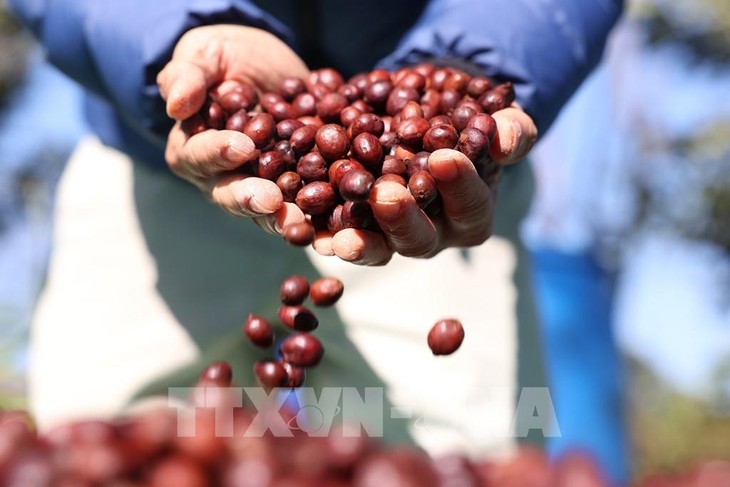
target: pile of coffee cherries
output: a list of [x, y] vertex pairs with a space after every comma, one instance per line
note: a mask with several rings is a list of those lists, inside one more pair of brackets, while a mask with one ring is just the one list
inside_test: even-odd
[[[246, 406], [233, 409], [230, 431], [217, 435], [215, 410], [200, 403], [191, 415], [182, 416], [183, 423], [190, 422], [195, 426], [194, 434], [181, 434], [180, 419], [173, 409], [159, 409], [112, 421], [86, 420], [63, 425], [40, 436], [34, 429], [30, 417], [23, 411], [0, 411], [0, 485], [6, 487], [413, 487], [608, 487], [591, 457], [581, 453], [569, 454], [555, 462], [550, 462], [543, 453], [532, 449], [521, 449], [509, 459], [501, 461], [471, 460], [462, 455], [452, 454], [433, 459], [411, 446], [385, 447], [374, 439], [355, 435], [345, 427], [334, 427], [328, 436], [314, 437], [295, 429], [290, 437], [246, 434], [258, 413]], [[685, 472], [655, 476], [631, 485], [639, 487], [714, 487], [730, 485], [730, 461], [706, 461]], [[281, 415], [296, 419], [293, 412], [281, 411]], [[217, 382], [222, 385], [231, 383], [218, 377]]]
[[428, 156], [437, 149], [454, 149], [464, 153], [482, 173], [490, 164], [489, 150], [496, 134], [496, 124], [491, 114], [510, 105], [515, 99], [511, 82], [497, 84], [484, 76], [472, 76], [458, 69], [422, 64], [392, 72], [381, 69], [356, 75], [346, 81], [335, 69], [313, 70], [308, 79], [284, 78], [277, 92], [258, 93], [252, 85], [241, 82], [220, 95], [214, 88], [200, 112], [181, 123], [183, 130], [190, 136], [209, 129], [241, 131], [252, 139], [260, 154], [254, 159], [236, 170], [276, 182], [287, 202], [295, 203], [308, 216], [305, 223], [292, 224], [283, 229], [284, 236], [290, 243], [303, 246], [311, 243], [319, 230], [334, 233], [345, 228], [379, 231], [368, 201], [372, 188], [380, 180], [392, 181], [407, 187], [418, 205], [427, 215], [435, 217], [442, 209], [435, 181], [428, 170]]

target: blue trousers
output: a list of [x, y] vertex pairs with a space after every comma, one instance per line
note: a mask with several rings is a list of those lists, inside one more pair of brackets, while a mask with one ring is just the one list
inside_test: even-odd
[[630, 474], [629, 443], [624, 414], [622, 364], [612, 336], [612, 279], [589, 253], [569, 253], [548, 249], [533, 249], [531, 252], [533, 279], [542, 329], [542, 337], [549, 385], [561, 432], [560, 437], [550, 439], [547, 446], [550, 456], [557, 457], [569, 451], [580, 450], [591, 453], [610, 481], [620, 485], [627, 483]]

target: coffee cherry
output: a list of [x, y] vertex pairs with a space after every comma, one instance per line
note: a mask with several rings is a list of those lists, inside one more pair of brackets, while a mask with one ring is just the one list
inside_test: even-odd
[[301, 177], [296, 172], [290, 171], [286, 171], [275, 181], [282, 193], [283, 198], [285, 202], [293, 203], [295, 201], [296, 195], [303, 186]]
[[459, 131], [463, 130], [467, 125], [468, 121], [477, 113], [472, 107], [465, 105], [459, 105], [452, 111], [451, 115], [451, 119], [455, 128]]
[[266, 111], [278, 122], [285, 120], [292, 119], [296, 117], [297, 113], [291, 104], [283, 100], [273, 103]]
[[204, 105], [200, 112], [203, 119], [209, 128], [217, 130], [221, 130], [225, 127], [226, 121], [226, 114], [221, 106], [214, 101], [208, 100]]
[[326, 162], [322, 156], [317, 152], [310, 152], [299, 159], [296, 167], [297, 172], [305, 183], [309, 183], [315, 181], [326, 181], [328, 176], [328, 170]]
[[295, 202], [304, 212], [313, 215], [317, 215], [326, 213], [332, 210], [337, 204], [336, 196], [333, 187], [329, 183], [321, 181], [315, 181], [305, 185], [299, 192], [296, 197]]
[[424, 136], [423, 141], [424, 150], [431, 152], [440, 149], [452, 149], [456, 146], [459, 136], [457, 129], [450, 125], [438, 125], [430, 128]]
[[306, 125], [311, 126], [317, 129], [321, 128], [324, 124], [324, 123], [319, 117], [315, 116], [302, 116], [297, 119]]
[[[299, 156], [306, 154], [314, 148], [315, 142], [315, 137], [318, 129], [310, 125], [306, 125], [302, 124], [299, 128], [295, 129], [289, 138], [289, 142], [293, 151]], [[297, 120], [297, 122], [302, 123], [302, 122]]]
[[318, 326], [319, 322], [315, 315], [308, 309], [304, 306], [300, 305], [284, 305], [279, 308], [277, 314], [282, 324], [290, 328], [298, 331], [307, 332], [315, 330]]
[[310, 93], [303, 93], [296, 96], [293, 101], [292, 106], [297, 117], [312, 116], [316, 114], [316, 98]]
[[462, 325], [457, 319], [445, 319], [437, 322], [430, 331], [427, 338], [428, 344], [434, 355], [448, 355], [454, 353], [460, 346], [464, 338], [464, 330]]
[[297, 246], [305, 246], [309, 245], [314, 241], [315, 235], [315, 231], [312, 225], [307, 222], [302, 222], [291, 224], [285, 226], [282, 231], [283, 237], [291, 244]]
[[268, 389], [287, 386], [288, 379], [286, 371], [282, 364], [278, 362], [269, 360], [259, 361], [254, 363], [253, 371], [259, 383], [264, 387]]
[[365, 167], [372, 172], [379, 172], [383, 159], [383, 149], [378, 139], [375, 135], [368, 133], [361, 133], [355, 137], [352, 143], [352, 156]]
[[[420, 117], [425, 118], [424, 115], [423, 110], [418, 102], [414, 101], [409, 101], [403, 108], [399, 114], [400, 120], [404, 120], [409, 119], [415, 117]], [[395, 116], [392, 122], [395, 123]]]
[[385, 128], [383, 120], [377, 115], [370, 113], [363, 113], [355, 119], [350, 127], [352, 137], [355, 138], [362, 133], [370, 133], [379, 138], [383, 133]]
[[368, 84], [371, 84], [382, 81], [392, 81], [391, 73], [385, 69], [380, 68], [372, 71], [366, 74], [366, 77]]
[[256, 166], [256, 171], [259, 177], [273, 181], [276, 181], [279, 176], [285, 172], [287, 165], [281, 153], [275, 150], [262, 153], [259, 157]]
[[440, 112], [448, 115], [458, 104], [461, 101], [462, 97], [457, 91], [451, 90], [446, 90], [441, 93], [440, 102]]
[[452, 90], [458, 92], [462, 97], [466, 92], [467, 86], [471, 79], [469, 75], [462, 71], [457, 70], [452, 73], [444, 80], [443, 89], [446, 90]]
[[386, 104], [386, 111], [389, 115], [394, 116], [402, 110], [409, 101], [417, 101], [420, 97], [418, 91], [412, 88], [401, 87], [397, 87], [393, 89], [388, 97]]
[[339, 182], [338, 188], [339, 192], [343, 199], [350, 201], [367, 201], [374, 182], [374, 176], [369, 171], [354, 169], [344, 174]]
[[345, 156], [349, 150], [349, 140], [344, 128], [338, 125], [332, 124], [328, 124], [323, 126], [316, 132], [315, 141], [317, 147], [319, 151], [326, 160], [333, 161], [341, 158]]
[[446, 115], [438, 115], [433, 117], [429, 120], [429, 122], [432, 128], [433, 127], [440, 125], [446, 125], [453, 126], [453, 123], [450, 116]]
[[297, 96], [305, 92], [306, 92], [306, 86], [303, 80], [295, 77], [285, 77], [281, 82], [279, 88], [279, 93], [285, 100], [290, 101], [294, 100]]
[[218, 102], [224, 110], [227, 113], [231, 114], [241, 110], [248, 111], [253, 109], [258, 102], [258, 97], [253, 89], [248, 90], [236, 89], [225, 94], [219, 98]]
[[357, 169], [365, 171], [365, 168], [358, 162], [353, 159], [340, 159], [329, 165], [328, 174], [329, 182], [336, 191], [339, 187], [339, 185], [342, 178], [347, 172]]
[[428, 160], [431, 153], [423, 151], [414, 155], [411, 160], [408, 161], [406, 174], [409, 179], [414, 174], [419, 171], [428, 171]]
[[342, 205], [341, 216], [340, 216], [343, 229], [345, 228], [363, 229], [373, 220], [373, 213], [370, 204], [366, 201], [347, 201]]
[[381, 174], [385, 175], [389, 174], [402, 175], [406, 173], [407, 166], [405, 161], [392, 155], [387, 155], [389, 156], [385, 156], [383, 164], [381, 170]]
[[514, 102], [515, 94], [513, 86], [511, 82], [507, 82], [496, 86], [485, 93], [478, 100], [479, 104], [483, 107], [484, 111], [490, 115], [499, 110], [509, 107]]
[[444, 88], [444, 84], [445, 80], [449, 77], [452, 72], [451, 68], [436, 68], [432, 73], [430, 79], [430, 87], [441, 92]]
[[413, 89], [420, 93], [425, 89], [426, 83], [426, 78], [421, 74], [415, 71], [408, 71], [396, 82], [396, 86], [406, 88]]
[[475, 164], [483, 162], [483, 158], [486, 157], [489, 149], [489, 140], [485, 134], [479, 130], [474, 128], [465, 128], [461, 133], [457, 145], [457, 150], [463, 153]]
[[344, 108], [348, 106], [348, 100], [342, 95], [338, 93], [327, 93], [317, 104], [317, 115], [326, 123], [330, 123], [339, 122], [340, 113]]
[[356, 118], [362, 114], [362, 112], [353, 106], [349, 106], [344, 108], [340, 114], [340, 121], [344, 127], [350, 127]]
[[368, 104], [363, 100], [357, 100], [353, 102], [352, 102], [351, 106], [356, 109], [363, 113], [371, 113], [374, 111], [372, 106]]
[[206, 130], [209, 128], [206, 122], [200, 114], [195, 114], [181, 122], [181, 128], [185, 134], [189, 137], [196, 135]]
[[396, 131], [398, 138], [401, 143], [411, 147], [420, 147], [422, 143], [425, 133], [429, 130], [430, 126], [429, 122], [424, 117], [411, 117], [401, 122]]
[[287, 374], [287, 380], [286, 387], [290, 388], [294, 388], [301, 387], [304, 383], [306, 379], [306, 369], [299, 367], [293, 365], [282, 360], [281, 364], [284, 368]]
[[488, 91], [492, 87], [492, 83], [488, 78], [480, 76], [474, 76], [469, 82], [466, 89], [467, 94], [473, 98], [478, 99], [482, 95]]
[[348, 83], [342, 85], [337, 89], [337, 93], [343, 96], [347, 99], [348, 103], [351, 103], [361, 98], [364, 90], [352, 84]]
[[244, 134], [250, 138], [258, 149], [263, 149], [271, 143], [276, 133], [276, 125], [272, 116], [266, 113], [259, 113], [249, 120], [248, 124], [244, 127]]
[[421, 170], [414, 173], [409, 179], [408, 184], [408, 188], [413, 197], [420, 208], [424, 208], [434, 201], [438, 193], [438, 192], [435, 180], [430, 172]]
[[219, 361], [207, 365], [200, 375], [200, 380], [206, 384], [213, 385], [220, 387], [230, 387], [232, 380], [232, 368], [227, 362]]
[[280, 154], [287, 169], [296, 164], [296, 156], [290, 144], [287, 140], [281, 140], [274, 145], [274, 150]]
[[291, 275], [282, 281], [280, 288], [280, 292], [281, 302], [286, 305], [299, 305], [306, 299], [309, 293], [310, 285], [308, 279], [302, 275]]
[[492, 116], [486, 113], [477, 113], [467, 122], [467, 127], [474, 128], [479, 130], [486, 135], [490, 143], [494, 140], [497, 130], [496, 122]]
[[312, 72], [309, 80], [312, 85], [318, 83], [323, 85], [331, 91], [336, 91], [344, 82], [344, 81], [340, 73], [334, 69], [330, 68], [323, 68]]
[[249, 340], [255, 345], [262, 348], [267, 348], [273, 345], [274, 339], [274, 333], [270, 322], [263, 317], [255, 314], [249, 314], [244, 325], [244, 333]]
[[344, 227], [342, 216], [344, 205], [337, 205], [332, 211], [328, 217], [326, 226], [327, 230], [333, 234], [341, 231]]
[[364, 101], [376, 107], [381, 107], [385, 105], [390, 94], [393, 89], [393, 85], [391, 81], [387, 80], [379, 80], [381, 81], [376, 81], [366, 87], [364, 91]]
[[294, 118], [279, 121], [276, 127], [277, 135], [279, 139], [288, 140], [290, 139], [294, 131], [299, 128], [305, 126], [302, 122]]
[[227, 120], [225, 128], [228, 130], [233, 130], [243, 132], [246, 126], [250, 119], [248, 113], [244, 108], [232, 114]]
[[310, 289], [310, 298], [315, 305], [322, 307], [331, 306], [337, 302], [344, 292], [344, 284], [340, 280], [333, 277], [322, 277], [312, 282]]
[[324, 349], [320, 341], [314, 336], [308, 333], [301, 333], [294, 334], [286, 338], [282, 343], [281, 347], [282, 359], [287, 362], [295, 366], [307, 368], [318, 365], [324, 354]]

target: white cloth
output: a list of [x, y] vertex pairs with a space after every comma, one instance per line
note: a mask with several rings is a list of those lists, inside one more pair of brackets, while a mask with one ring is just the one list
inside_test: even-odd
[[[249, 238], [213, 238], [210, 232], [197, 231], [194, 219], [180, 226], [180, 235], [169, 234], [162, 219], [141, 224], [140, 216], [155, 209], [134, 206], [164, 200], [173, 219], [175, 211], [192, 216], [191, 204], [204, 213], [211, 205], [202, 197], [181, 199], [195, 189], [158, 171], [133, 165], [127, 158], [90, 138], [82, 143], [69, 163], [59, 188], [53, 256], [47, 281], [33, 323], [30, 377], [31, 407], [42, 429], [78, 417], [118, 414], [136, 390], [162, 372], [188, 363], [198, 355], [196, 344], [160, 293], [164, 280], [146, 242], [143, 227], [160, 228], [168, 242], [176, 242], [170, 253], [181, 253], [178, 247], [206, 245], [216, 250], [200, 257], [212, 268], [209, 275], [225, 277], [231, 260], [216, 256], [237, 255], [241, 265], [252, 269], [248, 276], [221, 286], [241, 299], [221, 299], [216, 307], [239, 306], [246, 312], [254, 310], [255, 300], [278, 297], [278, 286], [282, 276], [253, 270], [275, 268], [282, 261], [275, 236], [261, 236], [268, 248], [256, 253], [242, 248], [263, 231], [245, 222], [239, 222], [251, 229]], [[513, 418], [516, 368], [516, 292], [511, 280], [515, 265], [515, 251], [505, 239], [495, 237], [469, 253], [467, 261], [459, 250], [447, 251], [430, 260], [398, 258], [383, 268], [364, 268], [306, 252], [321, 274], [337, 276], [345, 282], [346, 292], [336, 308], [346, 323], [346, 333], [387, 387], [392, 404], [413, 413], [412, 435], [424, 448], [435, 453], [457, 448], [481, 455], [508, 451], [514, 442], [505, 433]], [[425, 340], [432, 323], [443, 317], [458, 317], [464, 324], [467, 336], [460, 350], [450, 357], [433, 357]], [[253, 284], [262, 294], [235, 289]], [[196, 283], [200, 290], [213, 289], [211, 281]], [[299, 260], [305, 253], [290, 247]], [[190, 262], [176, 263], [180, 266], [194, 265]]]

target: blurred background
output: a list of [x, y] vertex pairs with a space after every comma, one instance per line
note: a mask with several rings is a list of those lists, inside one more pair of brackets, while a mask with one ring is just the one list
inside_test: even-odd
[[[613, 34], [604, 63], [588, 80], [538, 147], [533, 158], [539, 187], [530, 216], [523, 226], [523, 238], [534, 251], [536, 286], [545, 323], [544, 335], [552, 386], [570, 402], [591, 383], [623, 405], [628, 452], [638, 477], [692, 465], [696, 460], [711, 457], [730, 458], [730, 95], [730, 3], [725, 0], [631, 0], [626, 17]], [[0, 407], [23, 406], [28, 325], [36, 298], [42, 286], [51, 242], [54, 191], [66, 161], [83, 131], [80, 93], [73, 84], [44, 62], [42, 53], [10, 18], [0, 2], [0, 353]], [[591, 326], [571, 326], [585, 322], [570, 304], [579, 296]], [[598, 350], [587, 358], [595, 362], [587, 369], [577, 351]], [[580, 279], [565, 282], [566, 266], [579, 273]], [[556, 399], [559, 419], [570, 412]], [[563, 428], [565, 447], [573, 440], [569, 428]], [[615, 425], [620, 428], [624, 418], [616, 412]], [[607, 439], [621, 445], [622, 436]]]

